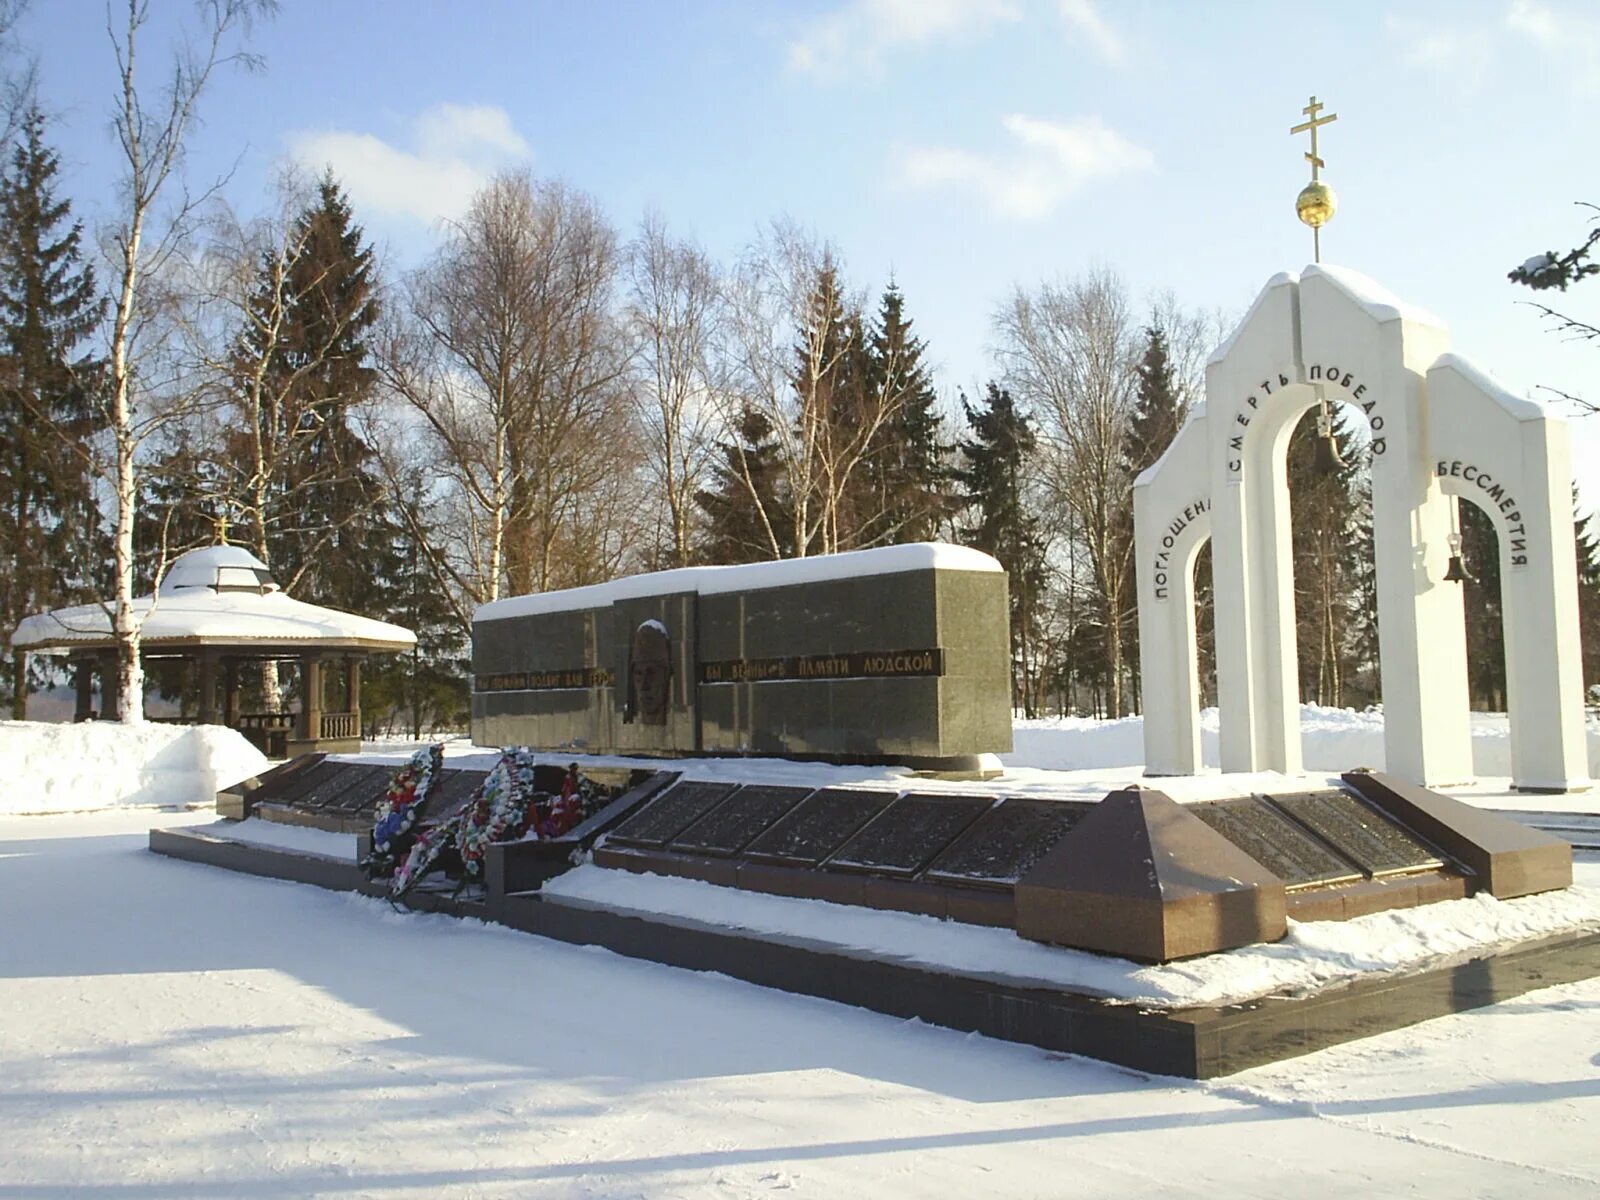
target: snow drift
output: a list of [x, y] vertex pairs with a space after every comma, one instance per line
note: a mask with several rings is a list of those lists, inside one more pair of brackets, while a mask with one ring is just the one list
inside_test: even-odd
[[182, 807], [214, 804], [216, 792], [264, 769], [270, 761], [237, 732], [219, 726], [125, 725], [115, 722], [90, 722], [74, 724], [0, 721], [0, 813], [17, 814], [74, 812], [120, 807]]

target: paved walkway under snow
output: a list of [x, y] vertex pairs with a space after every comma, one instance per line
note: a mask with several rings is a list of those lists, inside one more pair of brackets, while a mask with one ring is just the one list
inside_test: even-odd
[[149, 825], [195, 823], [196, 814], [144, 811], [0, 820], [0, 1197], [563, 1196], [1034, 1196], [1305, 1197], [1383, 1195], [1578, 1197], [1600, 1190], [1600, 981], [1568, 986], [1204, 1085], [1157, 1078], [481, 926], [389, 911], [383, 904], [163, 859], [143, 849]]

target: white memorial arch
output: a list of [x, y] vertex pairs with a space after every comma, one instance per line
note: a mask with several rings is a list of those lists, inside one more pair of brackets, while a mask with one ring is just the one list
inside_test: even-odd
[[1513, 782], [1518, 789], [1564, 791], [1588, 787], [1571, 502], [1571, 459], [1566, 421], [1534, 402], [1516, 397], [1451, 353], [1445, 329], [1429, 315], [1406, 308], [1362, 275], [1315, 265], [1270, 280], [1237, 330], [1207, 364], [1206, 401], [1134, 487], [1146, 768], [1151, 775], [1192, 775], [1201, 769], [1193, 564], [1207, 537], [1212, 543], [1221, 762], [1223, 771], [1302, 770], [1286, 453], [1296, 422], [1325, 395], [1363, 412], [1372, 436], [1372, 509], [1387, 770], [1426, 787], [1463, 783], [1473, 777], [1462, 587], [1446, 580], [1452, 504], [1472, 502], [1491, 515], [1499, 535]]

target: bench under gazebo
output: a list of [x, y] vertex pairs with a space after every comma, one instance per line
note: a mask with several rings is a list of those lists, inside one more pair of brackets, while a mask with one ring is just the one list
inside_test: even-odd
[[[147, 667], [173, 662], [193, 664], [199, 701], [193, 717], [175, 719], [236, 728], [271, 757], [289, 757], [314, 751], [347, 752], [359, 750], [361, 733], [360, 678], [362, 661], [370, 654], [410, 651], [416, 643], [413, 632], [392, 624], [295, 600], [283, 594], [263, 563], [243, 547], [220, 545], [185, 553], [172, 562], [155, 595], [133, 601], [142, 622], [141, 657]], [[67, 656], [76, 676], [75, 720], [117, 719], [116, 652], [109, 605], [92, 604], [32, 615], [20, 622], [11, 639], [15, 650]], [[299, 710], [241, 712], [241, 668], [248, 663], [293, 663], [300, 673]], [[334, 683], [337, 709], [327, 708], [328, 683]], [[96, 676], [103, 701], [97, 713], [93, 704]]]

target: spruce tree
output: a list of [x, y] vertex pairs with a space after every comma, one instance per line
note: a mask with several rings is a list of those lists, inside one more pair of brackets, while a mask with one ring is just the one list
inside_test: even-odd
[[321, 179], [316, 200], [298, 216], [283, 249], [265, 251], [235, 355], [236, 402], [244, 421], [229, 441], [227, 459], [248, 466], [235, 498], [245, 526], [236, 532], [270, 567], [285, 590], [312, 602], [370, 611], [370, 562], [394, 532], [377, 512], [382, 492], [373, 466], [373, 452], [355, 424], [355, 407], [370, 396], [375, 381], [367, 340], [378, 315], [372, 252], [337, 182], [329, 173]]
[[912, 321], [904, 315], [904, 296], [892, 281], [883, 295], [877, 317], [866, 342], [866, 388], [879, 397], [890, 415], [869, 446], [859, 489], [862, 496], [856, 507], [865, 515], [855, 542], [862, 546], [933, 540], [950, 509], [948, 456], [952, 448], [941, 442], [942, 426], [930, 373], [924, 361], [925, 343], [912, 332]]
[[1138, 379], [1135, 403], [1125, 440], [1124, 461], [1130, 474], [1134, 477], [1155, 463], [1173, 441], [1186, 416], [1185, 408], [1180, 399], [1171, 361], [1165, 331], [1159, 324], [1146, 329], [1146, 347], [1137, 370]]
[[[90, 443], [103, 427], [100, 393], [103, 365], [83, 348], [103, 311], [92, 267], [82, 260], [82, 223], [72, 220], [70, 201], [56, 197], [59, 157], [44, 144], [45, 118], [36, 107], [25, 114], [8, 169], [0, 177], [0, 491], [0, 626], [9, 631], [28, 612], [89, 600], [105, 580], [108, 548], [94, 495]], [[21, 717], [29, 684], [18, 651], [0, 680], [15, 715]]]
[[407, 517], [393, 526], [392, 538], [373, 567], [382, 588], [373, 597], [387, 618], [414, 632], [418, 641], [409, 653], [382, 656], [372, 662], [362, 701], [366, 736], [378, 734], [381, 724], [393, 722], [415, 740], [436, 729], [462, 727], [470, 717], [470, 698], [467, 683], [470, 661], [455, 610], [441, 591], [428, 561], [429, 547], [440, 545], [440, 529], [425, 513], [427, 485], [423, 471], [411, 468], [399, 499]]
[[770, 421], [755, 408], [745, 407], [733, 432], [735, 439], [719, 444], [719, 459], [712, 467], [712, 486], [698, 491], [694, 499], [706, 517], [697, 556], [701, 561], [716, 564], [749, 563], [793, 556], [793, 522], [784, 488], [784, 474]]
[[1573, 492], [1575, 545], [1578, 571], [1580, 638], [1583, 649], [1583, 675], [1586, 701], [1593, 703], [1600, 687], [1600, 541], [1594, 533], [1594, 515], [1585, 517], [1579, 508], [1577, 490], [1575, 486]]
[[973, 436], [960, 442], [962, 464], [953, 473], [970, 516], [959, 532], [962, 543], [993, 555], [1008, 572], [1014, 697], [1020, 696], [1027, 715], [1032, 716], [1034, 688], [1028, 686], [1038, 653], [1038, 620], [1045, 594], [1044, 542], [1036, 519], [1026, 504], [1024, 485], [1036, 438], [1025, 415], [1018, 410], [1010, 393], [989, 382], [982, 405], [975, 407], [962, 395], [960, 403]]
[[[1135, 401], [1124, 438], [1122, 459], [1130, 481], [1155, 463], [1175, 438], [1186, 414], [1178, 393], [1164, 329], [1157, 323], [1146, 328], [1146, 346], [1138, 367]], [[1135, 587], [1128, 590], [1135, 603], [1127, 611], [1116, 615], [1123, 624], [1122, 643], [1124, 657], [1137, 690], [1140, 686], [1140, 654]], [[1112, 516], [1118, 536], [1130, 543], [1134, 534], [1131, 492], [1126, 501]]]
[[1499, 534], [1493, 517], [1468, 500], [1452, 500], [1458, 506], [1462, 558], [1467, 577], [1463, 584], [1469, 692], [1472, 707], [1481, 711], [1504, 712], [1507, 708], [1507, 688]]

